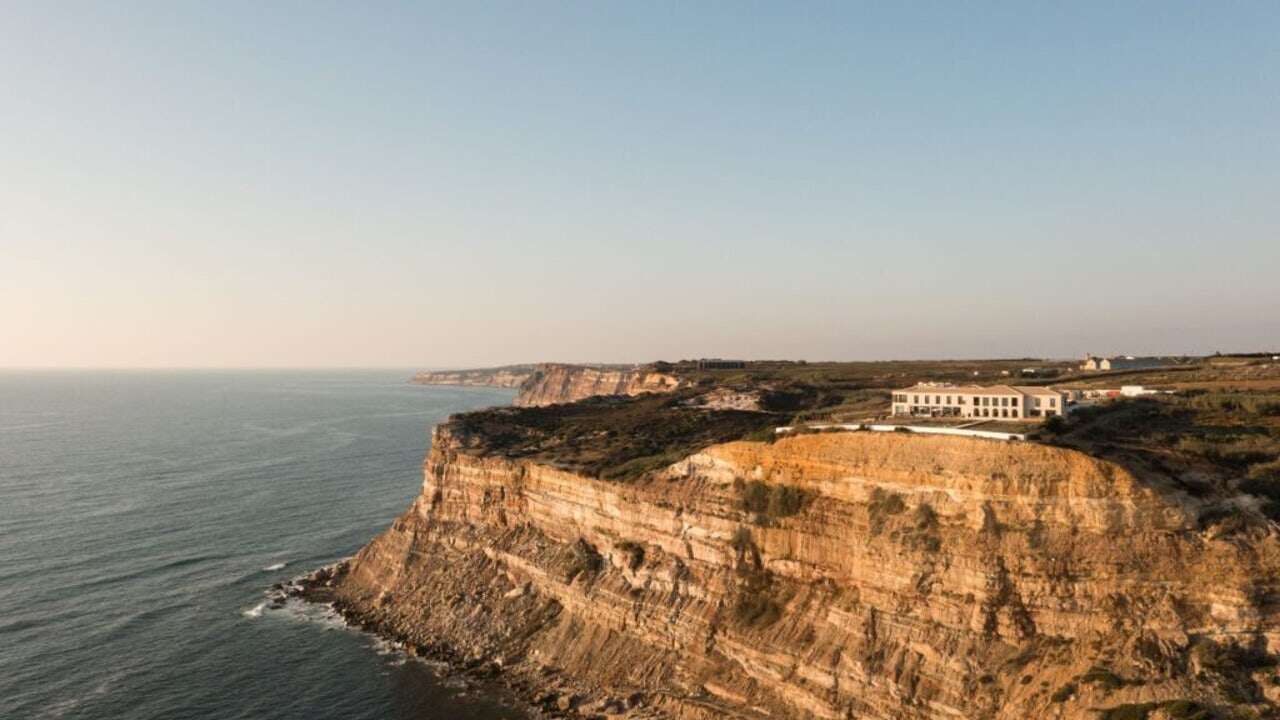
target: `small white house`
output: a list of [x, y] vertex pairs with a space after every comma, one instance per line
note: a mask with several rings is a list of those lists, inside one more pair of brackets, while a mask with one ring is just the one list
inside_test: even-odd
[[1141, 385], [1127, 385], [1121, 387], [1120, 394], [1125, 397], [1136, 397], [1148, 395], [1163, 394], [1168, 394], [1169, 391], [1164, 391], [1148, 388]]

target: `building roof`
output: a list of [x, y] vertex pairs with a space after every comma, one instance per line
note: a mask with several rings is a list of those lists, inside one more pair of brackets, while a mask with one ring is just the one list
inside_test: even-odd
[[1061, 393], [1048, 387], [996, 385], [986, 386], [975, 385], [955, 386], [920, 383], [914, 386], [891, 391], [897, 393], [956, 394], [994, 395], [1028, 395], [1057, 397]]

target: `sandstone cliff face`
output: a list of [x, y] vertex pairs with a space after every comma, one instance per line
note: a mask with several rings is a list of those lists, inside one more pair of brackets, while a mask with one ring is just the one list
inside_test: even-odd
[[415, 384], [436, 385], [482, 386], [509, 388], [518, 388], [533, 375], [535, 367], [528, 365], [481, 369], [444, 371], [427, 371], [416, 373], [410, 381]]
[[643, 368], [600, 367], [547, 363], [538, 365], [536, 369], [522, 386], [514, 404], [518, 406], [529, 407], [575, 402], [589, 397], [607, 395], [634, 395], [653, 392], [667, 392], [675, 389], [680, 382], [672, 375]]
[[[437, 429], [421, 495], [411, 509], [349, 562], [336, 583], [338, 600], [354, 617], [414, 644], [448, 648], [464, 661], [497, 661], [510, 675], [582, 695], [586, 704], [611, 696], [635, 700], [596, 705], [598, 709], [681, 718], [1094, 718], [1105, 708], [1145, 707], [1153, 719], [1173, 710], [1172, 700], [1251, 706], [1263, 716], [1272, 711], [1274, 669], [1259, 661], [1240, 672], [1220, 667], [1227, 647], [1258, 654], [1280, 650], [1280, 546], [1270, 529], [1219, 540], [1196, 530], [1196, 502], [1153, 479], [1067, 449], [967, 439], [867, 433], [800, 435], [771, 444], [739, 442], [709, 447], [645, 483], [616, 485], [544, 466], [463, 451], [445, 426]], [[744, 491], [786, 485], [807, 500], [799, 507], [762, 515], [744, 510]]]

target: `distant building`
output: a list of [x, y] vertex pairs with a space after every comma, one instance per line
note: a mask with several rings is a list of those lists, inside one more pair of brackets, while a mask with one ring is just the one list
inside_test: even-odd
[[746, 367], [746, 362], [739, 360], [728, 360], [713, 358], [711, 359], [701, 359], [697, 360], [697, 369], [702, 370], [712, 370], [743, 369]]
[[1164, 391], [1145, 387], [1141, 385], [1125, 385], [1120, 388], [1120, 395], [1126, 397], [1138, 397], [1146, 395], [1169, 394], [1170, 391]]
[[892, 415], [899, 416], [1020, 420], [1025, 421], [1037, 421], [1052, 416], [1066, 414], [1067, 395], [1061, 390], [1045, 387], [996, 385], [992, 386], [961, 386], [933, 383], [924, 383], [892, 392]]
[[1057, 368], [1028, 367], [1021, 369], [1020, 373], [1022, 377], [1055, 377], [1061, 374], [1061, 371]]
[[1141, 369], [1166, 367], [1174, 363], [1168, 359], [1157, 357], [1144, 357], [1122, 356], [1107, 358], [1101, 358], [1090, 355], [1086, 355], [1085, 359], [1080, 369], [1087, 371], [1103, 371]]

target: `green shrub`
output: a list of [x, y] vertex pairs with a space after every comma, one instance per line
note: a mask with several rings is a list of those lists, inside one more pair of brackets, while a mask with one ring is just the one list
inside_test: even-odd
[[1064, 702], [1072, 697], [1076, 694], [1077, 688], [1076, 683], [1072, 682], [1061, 687], [1050, 696], [1051, 701], [1055, 703], [1060, 703]]
[[743, 436], [740, 440], [755, 442], [773, 443], [778, 439], [779, 433], [772, 427], [758, 429]]
[[1104, 710], [1100, 716], [1100, 720], [1146, 720], [1155, 709], [1159, 707], [1159, 703], [1141, 703], [1139, 704], [1127, 704]]
[[733, 609], [734, 619], [741, 625], [758, 628], [770, 626], [781, 618], [782, 607], [764, 591], [744, 591], [738, 594]]
[[1104, 710], [1101, 716], [1101, 720], [1147, 720], [1156, 709], [1161, 709], [1171, 720], [1214, 720], [1214, 714], [1209, 708], [1190, 700], [1181, 699], [1170, 701], [1127, 704]]
[[1240, 483], [1239, 487], [1241, 491], [1255, 496], [1262, 500], [1261, 507], [1263, 513], [1270, 519], [1280, 522], [1280, 478], [1256, 479], [1251, 477]]
[[1193, 645], [1192, 652], [1202, 666], [1227, 677], [1250, 674], [1254, 670], [1269, 668], [1277, 666], [1277, 658], [1263, 651], [1230, 643], [1218, 643], [1208, 638], [1200, 638]]
[[772, 579], [769, 572], [763, 568], [750, 531], [744, 527], [738, 527], [730, 541], [738, 554], [735, 570], [737, 577], [735, 592], [730, 608], [734, 622], [746, 627], [767, 627], [781, 618], [782, 606], [773, 596]]
[[630, 570], [634, 571], [638, 569], [643, 565], [645, 558], [645, 551], [643, 546], [637, 543], [630, 541], [622, 541], [616, 545], [616, 548], [627, 556], [627, 564]]
[[1280, 454], [1280, 439], [1263, 434], [1215, 433], [1202, 433], [1198, 435], [1184, 436], [1178, 439], [1177, 447], [1180, 451], [1201, 456], [1214, 462], [1239, 468], [1274, 461]]
[[600, 472], [602, 479], [613, 480], [625, 480], [639, 477], [648, 473], [659, 471], [683, 459], [683, 455], [679, 453], [660, 453], [653, 455], [639, 457], [625, 462], [618, 466], [604, 469]]
[[567, 574], [567, 580], [571, 582], [580, 575], [593, 575], [599, 572], [603, 567], [603, 559], [593, 546], [586, 542], [585, 539], [580, 538], [571, 546]]
[[1186, 396], [1184, 401], [1187, 406], [1201, 411], [1264, 416], [1273, 416], [1280, 415], [1280, 397], [1272, 393], [1222, 392], [1218, 393], [1203, 393], [1193, 396]]
[[1175, 700], [1164, 703], [1161, 707], [1172, 720], [1213, 720], [1213, 713], [1209, 709], [1198, 703], [1188, 700]]
[[902, 530], [900, 539], [903, 545], [909, 548], [931, 552], [937, 552], [941, 546], [941, 538], [938, 530], [939, 524], [936, 514], [930, 505], [923, 503], [916, 507], [911, 517], [911, 525]]
[[881, 488], [876, 488], [872, 493], [868, 508], [871, 531], [873, 535], [877, 535], [882, 531], [884, 524], [889, 516], [900, 514], [906, 509], [906, 505], [900, 496], [894, 493], [886, 491]]
[[743, 483], [736, 483], [743, 510], [754, 513], [764, 522], [797, 514], [805, 507], [812, 498], [811, 492], [792, 486], [768, 483], [758, 480], [753, 480]]
[[936, 528], [938, 524], [937, 516], [931, 506], [925, 503], [921, 503], [916, 509], [914, 513], [914, 521], [916, 529], [921, 530], [927, 530]]
[[1110, 669], [1098, 666], [1094, 666], [1079, 677], [1079, 682], [1099, 685], [1108, 690], [1115, 690], [1134, 683], [1121, 677], [1110, 670]]

